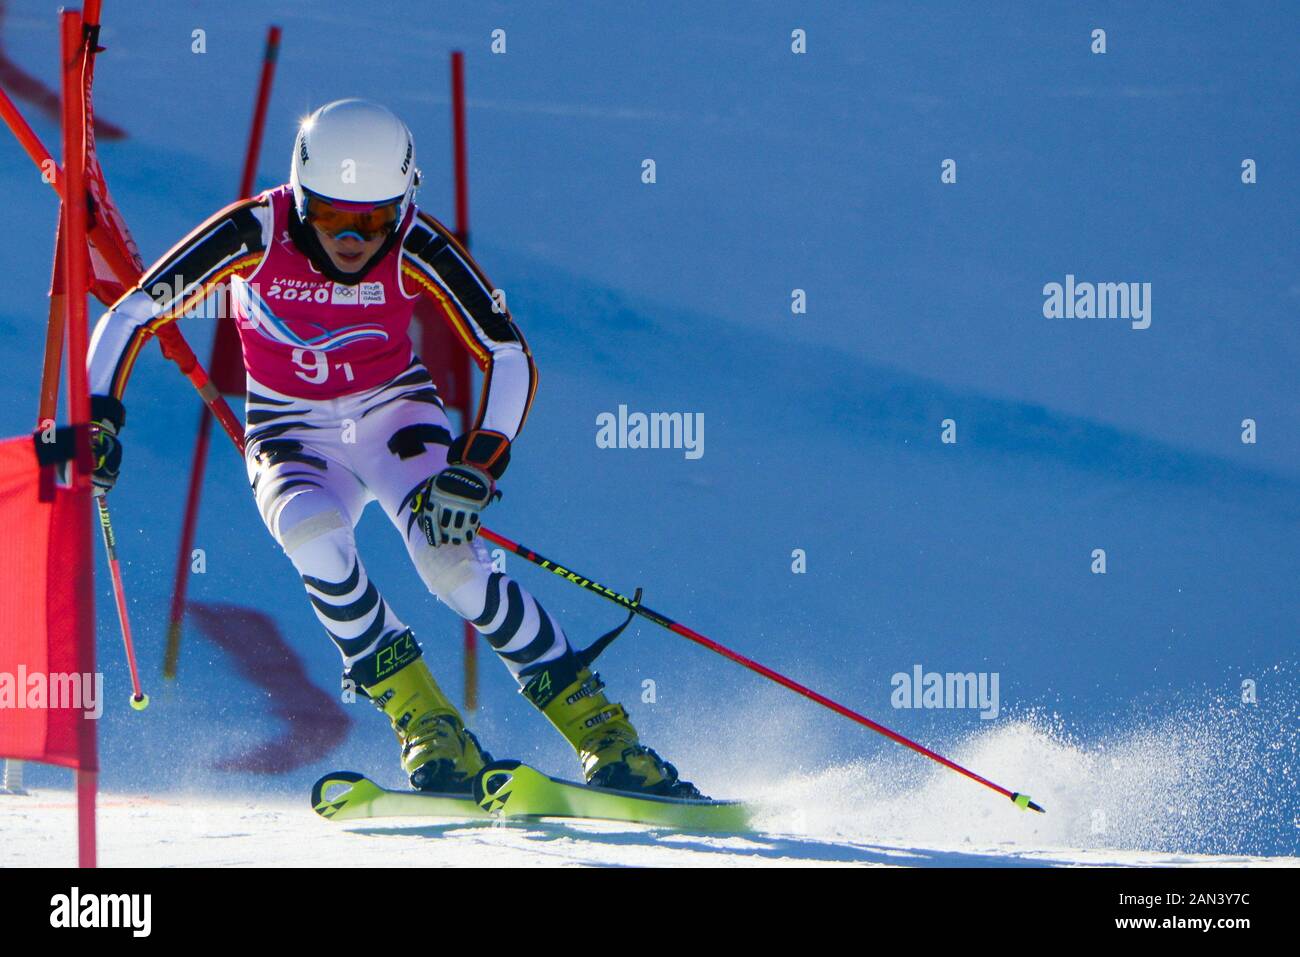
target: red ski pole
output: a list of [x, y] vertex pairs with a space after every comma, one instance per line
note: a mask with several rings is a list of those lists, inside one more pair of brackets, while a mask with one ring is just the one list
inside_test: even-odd
[[735, 662], [831, 710], [951, 769], [1011, 799], [1018, 807], [1044, 813], [1044, 809], [1030, 799], [1028, 795], [1011, 791], [843, 705], [747, 657], [736, 652], [612, 589], [542, 556], [530, 549], [484, 527], [479, 531], [482, 537], [508, 549], [526, 560], [661, 626]]
[[132, 683], [131, 707], [140, 712], [149, 706], [149, 697], [142, 691], [130, 627], [119, 560], [117, 556], [115, 538], [108, 509], [106, 492], [97, 489], [94, 496], [97, 506], [103, 539], [109, 563], [116, 606]]

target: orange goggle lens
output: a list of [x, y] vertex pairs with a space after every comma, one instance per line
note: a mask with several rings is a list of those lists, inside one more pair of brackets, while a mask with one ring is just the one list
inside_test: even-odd
[[307, 221], [328, 235], [337, 237], [349, 233], [357, 234], [365, 242], [388, 234], [397, 223], [398, 202], [393, 202], [364, 211], [357, 211], [341, 209], [318, 197], [310, 196], [307, 202]]

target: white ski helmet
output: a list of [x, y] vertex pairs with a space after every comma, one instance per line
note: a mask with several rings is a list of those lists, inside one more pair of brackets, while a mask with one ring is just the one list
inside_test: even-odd
[[293, 152], [290, 181], [299, 218], [305, 221], [308, 195], [313, 194], [325, 200], [363, 204], [399, 203], [397, 222], [403, 221], [418, 181], [412, 135], [404, 122], [384, 106], [365, 100], [353, 98], [331, 102], [319, 108], [301, 123]]

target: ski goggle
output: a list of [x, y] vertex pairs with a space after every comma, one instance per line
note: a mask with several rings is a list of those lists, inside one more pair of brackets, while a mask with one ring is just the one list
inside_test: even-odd
[[309, 223], [328, 235], [338, 239], [348, 235], [354, 235], [364, 242], [385, 236], [397, 225], [399, 201], [395, 200], [379, 205], [331, 202], [317, 196], [308, 195], [306, 207], [306, 218]]

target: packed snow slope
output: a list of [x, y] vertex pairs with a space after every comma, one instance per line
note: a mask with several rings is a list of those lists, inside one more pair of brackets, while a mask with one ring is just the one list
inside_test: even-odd
[[[507, 822], [405, 819], [329, 824], [286, 797], [255, 799], [245, 796], [215, 799], [208, 795], [170, 792], [148, 796], [118, 793], [105, 796], [99, 804], [100, 860], [103, 865], [258, 867], [544, 866], [873, 867], [1028, 867], [1061, 866], [1181, 867], [1300, 867], [1300, 858], [1195, 854], [1094, 847], [1035, 846], [1024, 841], [995, 841], [950, 827], [939, 845], [915, 837], [903, 839], [831, 832], [824, 835], [780, 831], [781, 819], [767, 818], [764, 831], [741, 835], [677, 832], [613, 822], [544, 820]], [[21, 836], [4, 847], [5, 866], [38, 866], [76, 858], [75, 833], [66, 823], [76, 812], [67, 792], [43, 791], [0, 803], [0, 833]]]
[[[711, 794], [755, 798], [794, 859], [874, 861], [877, 847], [936, 848], [939, 863], [967, 863], [962, 847], [1005, 860], [1152, 862], [1187, 855], [1296, 855], [1298, 524], [1296, 193], [1284, 171], [1297, 150], [1294, 4], [1256, 3], [1246, 12], [1171, 4], [1074, 6], [853, 4], [657, 4], [633, 11], [595, 4], [382, 3], [376, 5], [107, 2], [95, 106], [130, 135], [100, 147], [115, 196], [150, 260], [233, 196], [241, 164], [264, 31], [271, 18], [285, 28], [258, 187], [284, 181], [296, 119], [333, 97], [367, 95], [403, 113], [416, 134], [425, 208], [450, 221], [448, 50], [467, 51], [473, 249], [525, 332], [540, 369], [540, 391], [489, 525], [660, 610], [1044, 804], [1047, 816], [1018, 813], [1006, 800], [648, 623], [637, 624], [602, 657], [600, 670], [653, 745]], [[321, 841], [320, 861], [342, 851], [305, 806], [311, 781], [338, 766], [400, 784], [390, 732], [366, 705], [338, 702], [338, 663], [287, 561], [263, 531], [239, 459], [215, 438], [198, 531], [208, 570], [194, 578], [179, 682], [165, 689], [159, 677], [172, 570], [199, 403], [153, 349], [130, 381], [123, 479], [111, 497], [139, 651], [155, 704], [132, 713], [106, 576], [99, 576], [100, 649], [110, 700], [101, 725], [107, 829], [174, 820], [150, 863], [221, 862], [213, 843], [176, 838], [176, 817], [212, 798], [281, 809], [271, 833]], [[55, 202], [13, 140], [0, 136], [0, 180], [12, 233], [0, 261], [0, 413], [6, 436], [29, 431], [34, 420]], [[454, 616], [424, 592], [390, 527], [375, 513], [358, 530], [369, 573], [416, 632], [444, 685], [460, 692], [460, 635]], [[477, 731], [492, 751], [572, 776], [574, 759], [483, 646]], [[704, 414], [704, 452], [598, 449], [596, 416], [619, 409]], [[1151, 283], [1151, 328], [1119, 320], [1043, 318], [1043, 286], [1078, 281]], [[471, 851], [549, 847], [573, 861], [672, 863], [637, 838], [579, 836], [472, 828]], [[929, 671], [997, 674], [997, 709], [894, 707], [892, 676]], [[0, 28], [5, 53], [29, 73], [55, 84], [55, 3], [10, 1]], [[509, 558], [507, 563], [582, 645], [620, 620], [615, 608]], [[2, 842], [0, 866], [57, 851], [61, 773], [34, 770], [46, 811], [3, 810], [0, 829], [52, 835], [37, 845]], [[284, 647], [250, 625], [248, 646], [210, 640], [204, 626], [235, 605], [267, 615]], [[721, 840], [702, 860], [760, 861], [765, 855]], [[273, 667], [302, 691], [270, 697], [255, 678]], [[24, 102], [38, 134], [54, 146], [57, 127]], [[276, 842], [288, 861], [317, 859], [297, 840]], [[200, 322], [186, 331], [202, 356], [211, 334]], [[1093, 29], [1107, 30], [1107, 53], [1089, 52]], [[808, 53], [790, 52], [793, 29], [807, 30]], [[957, 183], [940, 183], [943, 160], [957, 161]], [[807, 314], [791, 314], [794, 289], [807, 291]], [[1258, 442], [1242, 444], [1242, 420], [1256, 420]], [[425, 841], [403, 860], [439, 860]], [[957, 444], [939, 441], [944, 419], [956, 422]], [[1244, 159], [1256, 161], [1258, 183], [1241, 183]], [[656, 161], [657, 183], [640, 181], [644, 159]], [[256, 773], [292, 752], [290, 771]], [[1092, 574], [1094, 549], [1106, 550], [1106, 574]], [[489, 51], [494, 29], [505, 30], [506, 53]]]

